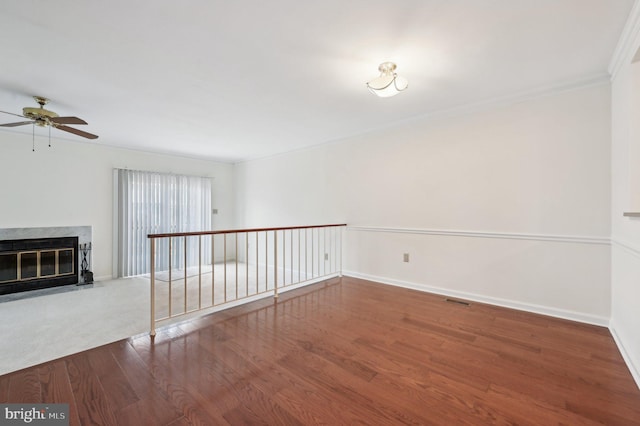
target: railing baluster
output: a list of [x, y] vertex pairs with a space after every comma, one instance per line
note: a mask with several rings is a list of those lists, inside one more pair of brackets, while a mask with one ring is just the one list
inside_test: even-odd
[[317, 276], [321, 276], [321, 259], [323, 259], [323, 255], [322, 255], [320, 246], [321, 242], [320, 229], [316, 227], [317, 231], [317, 256], [318, 264], [317, 268], [318, 268], [317, 272]]
[[255, 241], [256, 251], [256, 294], [260, 293], [259, 292], [259, 286], [258, 288], [259, 282], [259, 232], [255, 232], [255, 237], [256, 243]]
[[301, 262], [301, 231], [300, 229], [296, 230], [298, 231], [298, 282], [302, 281], [301, 280], [301, 269], [302, 271]]
[[314, 260], [315, 252], [314, 254], [315, 249], [314, 242], [314, 228], [311, 228], [311, 278], [314, 278]]
[[215, 298], [216, 290], [216, 235], [212, 233], [211, 238], [211, 306], [215, 306], [216, 302]]
[[309, 278], [308, 273], [308, 229], [305, 228], [305, 280], [306, 282]]
[[338, 248], [336, 238], [336, 228], [331, 228], [332, 241], [331, 246], [331, 250], [333, 254], [333, 257], [331, 265], [331, 272], [335, 272], [337, 263], [336, 255], [338, 252]]
[[327, 242], [326, 237], [326, 231], [327, 227], [323, 228], [323, 253], [322, 257], [323, 261], [323, 275], [327, 275], [326, 271], [328, 251], [326, 245]]
[[335, 269], [336, 263], [336, 252], [337, 248], [336, 241], [336, 229], [332, 228], [331, 232], [332, 236], [332, 249], [331, 254], [332, 252], [331, 263], [331, 272], [334, 273], [336, 268]]
[[187, 273], [187, 238], [188, 238], [185, 234], [184, 239], [184, 292], [184, 311], [186, 314], [187, 310], [187, 282], [188, 278]]
[[277, 276], [278, 278], [277, 269], [277, 260], [278, 256], [277, 255], [278, 251], [277, 236], [277, 230], [274, 230], [274, 298], [278, 298], [278, 287]]

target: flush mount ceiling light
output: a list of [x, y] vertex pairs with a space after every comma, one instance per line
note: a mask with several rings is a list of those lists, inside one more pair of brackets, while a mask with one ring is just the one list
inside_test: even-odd
[[396, 64], [391, 62], [383, 62], [378, 68], [382, 75], [366, 83], [370, 92], [380, 97], [390, 97], [395, 95], [404, 90], [408, 87], [408, 81], [404, 78], [398, 76], [395, 72]]

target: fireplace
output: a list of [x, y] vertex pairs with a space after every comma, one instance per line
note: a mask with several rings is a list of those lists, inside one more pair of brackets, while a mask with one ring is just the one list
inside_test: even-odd
[[78, 237], [59, 237], [55, 238], [42, 238], [7, 240], [0, 241], [0, 294], [5, 294], [78, 283]]

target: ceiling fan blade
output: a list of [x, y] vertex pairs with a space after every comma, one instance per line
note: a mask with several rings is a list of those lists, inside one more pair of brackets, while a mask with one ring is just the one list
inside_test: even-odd
[[28, 118], [22, 115], [9, 112], [4, 111], [0, 111], [0, 113], [3, 113], [19, 117], [26, 118]]
[[50, 118], [50, 122], [58, 124], [68, 124], [81, 125], [85, 125], [88, 123], [87, 122], [77, 117], [73, 117], [69, 116], [71, 117], [56, 117]]
[[4, 124], [0, 124], [0, 127], [14, 127], [21, 126], [34, 123], [34, 121], [25, 121], [23, 122], [17, 122]]
[[86, 132], [70, 127], [63, 125], [55, 125], [54, 127], [60, 130], [75, 134], [79, 136], [84, 137], [90, 139], [97, 139], [98, 137], [99, 136]]

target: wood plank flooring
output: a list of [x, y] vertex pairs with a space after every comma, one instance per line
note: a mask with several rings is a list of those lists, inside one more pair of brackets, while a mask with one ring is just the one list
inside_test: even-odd
[[545, 425], [640, 425], [640, 392], [606, 328], [473, 303], [469, 306], [446, 302], [444, 297], [345, 277], [282, 294], [278, 302], [267, 299], [159, 330], [154, 341], [146, 335], [117, 342], [0, 377], [0, 403], [70, 403], [70, 425], [244, 425], [255, 424], [282, 425], [315, 424], [340, 425], [367, 424], [473, 425], [494, 424]]

